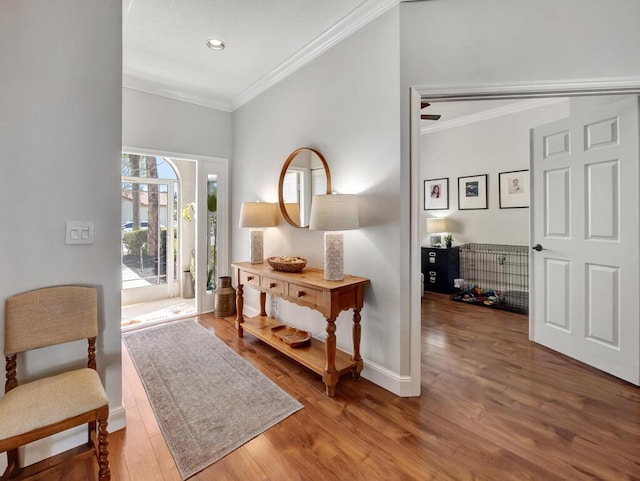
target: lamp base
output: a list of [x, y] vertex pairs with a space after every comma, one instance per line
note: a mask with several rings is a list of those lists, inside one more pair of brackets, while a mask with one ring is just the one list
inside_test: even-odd
[[343, 234], [334, 232], [324, 232], [324, 280], [337, 281], [344, 279], [344, 263]]
[[260, 264], [264, 262], [263, 255], [263, 230], [252, 230], [250, 234], [250, 264]]

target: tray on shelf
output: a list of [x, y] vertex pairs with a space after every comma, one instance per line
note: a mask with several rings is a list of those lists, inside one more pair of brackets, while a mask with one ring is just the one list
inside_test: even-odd
[[272, 334], [285, 343], [292, 347], [300, 347], [305, 345], [311, 340], [311, 335], [309, 332], [301, 330], [285, 325], [280, 325], [271, 327]]

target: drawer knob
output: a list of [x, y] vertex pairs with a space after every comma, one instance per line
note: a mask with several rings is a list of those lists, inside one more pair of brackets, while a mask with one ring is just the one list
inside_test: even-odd
[[252, 275], [248, 275], [247, 277], [247, 281], [250, 281], [254, 279], [254, 276]]
[[275, 288], [277, 284], [275, 282], [271, 282], [269, 285], [270, 288]]
[[301, 290], [298, 290], [296, 293], [297, 297], [302, 297], [306, 294], [305, 291]]

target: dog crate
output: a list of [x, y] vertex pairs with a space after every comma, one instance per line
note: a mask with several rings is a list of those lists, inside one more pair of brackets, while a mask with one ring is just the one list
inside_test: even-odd
[[529, 257], [529, 251], [528, 246], [471, 243], [460, 246], [459, 250], [460, 262], [460, 278], [455, 280], [456, 292], [450, 297], [456, 301], [465, 302], [522, 313], [528, 313], [528, 307], [529, 291], [528, 287], [529, 271], [528, 261]]

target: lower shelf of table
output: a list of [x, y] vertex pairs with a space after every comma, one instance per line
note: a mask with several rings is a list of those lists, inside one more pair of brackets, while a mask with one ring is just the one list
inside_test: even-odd
[[[253, 335], [264, 342], [318, 374], [323, 375], [326, 365], [326, 356], [325, 343], [316, 339], [312, 338], [308, 345], [293, 348], [282, 341], [272, 334], [270, 328], [282, 324], [275, 319], [263, 316], [257, 316], [250, 318], [245, 318], [242, 327], [244, 331]], [[335, 358], [336, 370], [339, 375], [352, 371], [356, 366], [356, 362], [352, 360], [351, 355], [337, 349]]]

